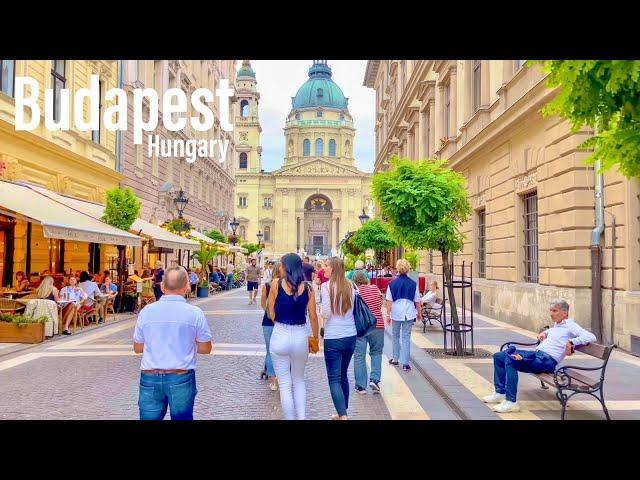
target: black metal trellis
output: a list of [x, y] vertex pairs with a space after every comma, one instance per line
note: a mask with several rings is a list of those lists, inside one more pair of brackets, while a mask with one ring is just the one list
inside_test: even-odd
[[[461, 273], [457, 280], [454, 274], [455, 269], [453, 259], [449, 266], [452, 281], [450, 285], [446, 280], [445, 269], [442, 270], [443, 300], [442, 313], [443, 317], [443, 331], [444, 353], [448, 355], [456, 355], [454, 338], [457, 333], [460, 333], [462, 342], [462, 356], [474, 356], [473, 307], [472, 301], [469, 309], [470, 315], [467, 315], [466, 301], [469, 296], [470, 299], [473, 295], [466, 292], [469, 288], [473, 293], [473, 261], [467, 266], [464, 261], [460, 267]], [[451, 286], [454, 290], [459, 289], [461, 292], [461, 305], [456, 306], [461, 309], [461, 314], [459, 317], [459, 324], [457, 330], [451, 318], [447, 319], [447, 309], [449, 293], [448, 287]], [[469, 340], [470, 338], [470, 350], [468, 350]]]

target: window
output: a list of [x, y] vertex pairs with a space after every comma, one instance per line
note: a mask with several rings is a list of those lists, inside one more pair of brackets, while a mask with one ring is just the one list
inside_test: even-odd
[[66, 83], [65, 70], [66, 65], [64, 60], [52, 60], [52, 68], [51, 72], [52, 76], [53, 100], [53, 118], [57, 123], [60, 119], [60, 91], [65, 88]]
[[15, 76], [15, 60], [0, 60], [0, 91], [12, 97], [14, 96]]
[[239, 168], [242, 169], [247, 169], [248, 161], [247, 153], [245, 152], [241, 152], [239, 158]]
[[323, 140], [319, 138], [316, 141], [315, 151], [315, 155], [318, 156], [322, 156], [324, 155], [323, 148], [324, 147]]
[[336, 143], [334, 139], [330, 139], [329, 144], [329, 156], [333, 157], [336, 156]]
[[300, 120], [301, 116], [300, 118], [300, 114], [298, 111], [295, 115], [295, 119], [298, 120]]
[[272, 198], [270, 197], [265, 197], [263, 200], [263, 206], [267, 208], [271, 208], [272, 206]]
[[523, 196], [524, 206], [524, 228], [525, 240], [524, 244], [525, 252], [525, 282], [538, 283], [538, 224], [537, 201], [537, 192], [534, 191]]
[[240, 226], [239, 233], [240, 238], [244, 240], [246, 239], [246, 227], [244, 226]]
[[270, 240], [270, 228], [271, 227], [267, 226], [265, 227], [264, 228], [264, 235], [263, 239], [265, 242], [269, 242]]
[[249, 115], [249, 104], [248, 100], [244, 99], [245, 100], [242, 100], [240, 105], [241, 109], [241, 115], [243, 118], [247, 118]]
[[444, 126], [443, 130], [445, 138], [449, 138], [450, 134], [450, 103], [451, 99], [450, 90], [450, 84], [446, 84], [444, 94], [445, 94], [444, 105]]
[[485, 246], [485, 234], [486, 216], [485, 209], [482, 209], [477, 212], [478, 218], [478, 233], [477, 231], [478, 239], [478, 277], [485, 278], [486, 253]]
[[246, 207], [247, 205], [247, 197], [245, 196], [240, 196], [239, 198], [239, 202], [238, 206], [241, 207]]
[[102, 102], [103, 82], [99, 80], [99, 86], [98, 95], [99, 103], [98, 107], [99, 111], [98, 120], [98, 126], [97, 130], [92, 130], [92, 141], [100, 145], [101, 134], [102, 112]]
[[472, 79], [473, 110], [474, 114], [480, 107], [481, 103], [481, 60], [473, 60]]
[[310, 141], [309, 139], [305, 139], [303, 142], [303, 156], [310, 156]]
[[343, 121], [344, 121], [344, 113], [340, 113], [340, 120]]
[[138, 80], [144, 83], [144, 60], [137, 60], [136, 63], [136, 80]]
[[317, 111], [316, 114], [317, 117], [319, 118], [323, 117], [323, 112], [321, 111]]
[[322, 98], [324, 96], [323, 91], [323, 89], [322, 88], [318, 88], [317, 91], [317, 96], [318, 98]]

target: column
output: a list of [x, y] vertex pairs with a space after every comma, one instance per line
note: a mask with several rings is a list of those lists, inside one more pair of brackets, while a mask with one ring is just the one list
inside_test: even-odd
[[426, 144], [427, 124], [426, 111], [422, 112], [419, 112], [418, 141], [418, 157], [422, 159], [428, 157], [428, 153], [426, 150]]
[[439, 150], [440, 140], [443, 136], [444, 128], [443, 129], [444, 117], [444, 85], [439, 83], [437, 86], [437, 90], [435, 104], [435, 108], [437, 117], [437, 121], [435, 123], [435, 142], [434, 151]]
[[414, 140], [414, 131], [412, 130], [408, 130], [407, 133], [407, 139], [406, 141], [407, 151], [406, 153], [409, 158], [414, 159], [415, 159], [416, 156], [414, 150], [415, 145]]
[[335, 218], [333, 223], [334, 223], [333, 227], [334, 235], [333, 233], [334, 241], [330, 242], [333, 249], [337, 249], [337, 246], [341, 239], [341, 238], [339, 230], [339, 218], [337, 217]]
[[305, 224], [304, 213], [301, 213], [299, 219], [300, 243], [300, 248], [307, 250], [306, 249], [307, 241], [307, 237], [305, 228]]
[[514, 71], [514, 61], [510, 60], [502, 60], [502, 81], [499, 83], [503, 84], [507, 83], [511, 78], [513, 75]]
[[300, 219], [298, 216], [296, 219], [296, 241], [297, 247], [296, 245], [296, 250], [297, 252], [299, 248], [300, 250]]
[[458, 133], [457, 122], [457, 72], [455, 69], [450, 71], [450, 123], [449, 128], [450, 136], [457, 137]]
[[490, 64], [489, 60], [481, 60], [481, 107], [490, 106]]
[[463, 114], [462, 123], [466, 123], [471, 117], [473, 113], [472, 108], [472, 94], [473, 90], [472, 79], [472, 60], [465, 60], [464, 64], [462, 80], [463, 84], [462, 94], [463, 110]]
[[436, 140], [435, 134], [436, 128], [435, 126], [436, 116], [435, 99], [431, 99], [429, 102], [428, 112], [429, 112], [428, 118], [429, 124], [429, 128], [427, 146], [427, 154], [430, 156], [434, 155], [435, 149], [436, 151], [435, 145], [437, 145]]

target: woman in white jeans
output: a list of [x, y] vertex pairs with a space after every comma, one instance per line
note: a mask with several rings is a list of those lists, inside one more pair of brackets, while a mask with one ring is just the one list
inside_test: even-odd
[[[272, 282], [269, 294], [268, 306], [271, 318], [275, 321], [270, 343], [270, 351], [276, 376], [278, 379], [282, 409], [286, 420], [305, 420], [306, 396], [304, 373], [309, 352], [318, 353], [318, 321], [316, 312], [315, 297], [313, 290], [305, 284], [301, 257], [292, 253], [281, 257], [280, 278]], [[306, 324], [307, 313], [311, 323], [312, 337], [309, 337]]]

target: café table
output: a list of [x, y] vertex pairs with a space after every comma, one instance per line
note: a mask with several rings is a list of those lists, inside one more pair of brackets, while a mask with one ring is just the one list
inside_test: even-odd
[[4, 291], [0, 291], [0, 297], [5, 297], [9, 299], [17, 299], [30, 294], [33, 293], [33, 290], [15, 291], [17, 290], [2, 290]]

